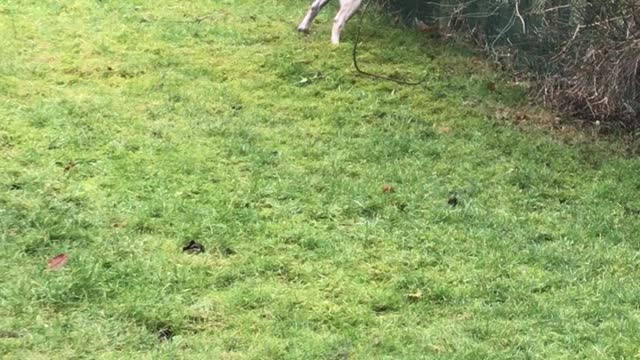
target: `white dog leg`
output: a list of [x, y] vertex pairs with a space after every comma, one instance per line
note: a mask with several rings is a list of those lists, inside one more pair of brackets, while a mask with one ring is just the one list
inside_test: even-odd
[[340, 34], [346, 23], [355, 13], [361, 5], [362, 0], [341, 0], [340, 3], [341, 7], [337, 15], [334, 20], [331, 40], [333, 44], [339, 44], [340, 40]]
[[315, 0], [312, 5], [305, 17], [299, 25], [298, 27], [298, 31], [303, 32], [308, 32], [313, 21], [318, 14], [322, 9], [330, 0]]

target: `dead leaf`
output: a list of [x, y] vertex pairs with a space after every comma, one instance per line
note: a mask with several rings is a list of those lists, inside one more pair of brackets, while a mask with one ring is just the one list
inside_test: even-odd
[[391, 185], [389, 184], [385, 184], [383, 187], [383, 192], [386, 193], [391, 193], [395, 192], [395, 188]]
[[492, 91], [492, 92], [496, 91], [496, 83], [492, 82], [488, 82], [486, 86], [488, 90]]
[[60, 269], [61, 268], [68, 262], [68, 255], [64, 253], [56, 256], [48, 261], [48, 268], [54, 270]]

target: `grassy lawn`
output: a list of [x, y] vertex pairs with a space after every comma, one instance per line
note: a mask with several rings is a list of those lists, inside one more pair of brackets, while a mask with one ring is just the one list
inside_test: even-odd
[[[7, 359], [580, 359], [632, 358], [640, 355], [640, 159], [616, 154], [603, 142], [569, 144], [539, 130], [524, 131], [486, 109], [516, 107], [525, 91], [505, 82], [476, 56], [395, 27], [370, 11], [363, 29], [362, 65], [371, 71], [429, 79], [426, 85], [410, 87], [358, 77], [352, 70], [350, 52], [357, 22], [350, 23], [340, 47], [329, 46], [329, 31], [334, 8], [320, 16], [309, 38], [294, 31], [309, 1], [244, 0], [0, 1], [0, 358]], [[47, 270], [47, 261], [60, 253], [67, 253], [70, 261], [60, 270]], [[204, 254], [187, 254], [181, 249], [191, 239], [205, 246]]]

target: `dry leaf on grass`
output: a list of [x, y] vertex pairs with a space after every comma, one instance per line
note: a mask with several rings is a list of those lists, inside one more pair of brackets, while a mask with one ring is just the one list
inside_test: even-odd
[[68, 255], [64, 253], [56, 256], [48, 261], [48, 266], [47, 264], [48, 269], [56, 270], [62, 268], [68, 261]]

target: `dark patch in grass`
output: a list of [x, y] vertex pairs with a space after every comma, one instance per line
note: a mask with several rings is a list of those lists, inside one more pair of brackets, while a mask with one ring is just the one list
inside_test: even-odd
[[170, 328], [169, 327], [164, 327], [159, 330], [158, 329], [157, 336], [160, 341], [168, 341], [172, 339], [174, 335], [174, 331]]
[[537, 234], [533, 239], [534, 242], [537, 243], [541, 243], [550, 242], [555, 240], [553, 236], [549, 234], [543, 233], [539, 234]]
[[159, 139], [163, 139], [165, 138], [165, 134], [161, 131], [157, 130], [152, 130], [151, 133], [152, 137]]
[[44, 234], [40, 233], [34, 237], [30, 237], [30, 240], [27, 240], [23, 248], [23, 252], [28, 255], [39, 255], [48, 252], [49, 250], [62, 244], [70, 243], [79, 244], [87, 243], [91, 240], [85, 231], [74, 229], [68, 229], [62, 224], [52, 225], [50, 230], [45, 232]]
[[445, 304], [451, 301], [451, 295], [449, 291], [445, 289], [441, 288], [440, 289], [436, 289], [428, 291], [426, 298], [430, 303], [435, 304]]
[[235, 251], [232, 247], [225, 245], [219, 245], [217, 248], [218, 252], [224, 257], [228, 257], [236, 254], [236, 249]]
[[372, 310], [378, 315], [381, 315], [396, 310], [396, 306], [393, 304], [386, 303], [382, 302], [384, 303], [376, 303], [371, 306]]
[[[287, 234], [282, 239], [283, 243], [289, 245], [296, 245], [303, 249], [310, 251], [315, 251], [324, 247], [326, 244], [323, 239], [317, 237], [304, 234]], [[326, 219], [326, 217], [323, 218]]]
[[253, 163], [258, 166], [256, 167], [261, 169], [265, 166], [274, 166], [278, 165], [278, 162], [280, 154], [278, 151], [260, 151], [255, 154], [256, 159]]
[[183, 246], [183, 252], [186, 252], [192, 254], [197, 254], [204, 253], [205, 249], [203, 245], [194, 241], [195, 240], [190, 240], [188, 243]]
[[71, 160], [65, 164], [63, 168], [63, 172], [66, 173], [73, 169], [77, 164], [75, 161]]
[[39, 254], [43, 247], [40, 241], [36, 242], [37, 241], [33, 241], [23, 247], [23, 253], [30, 256], [34, 256]]
[[223, 339], [223, 349], [226, 351], [231, 352], [235, 352], [239, 350], [243, 347], [243, 344], [242, 339], [236, 336], [231, 336], [233, 337], [228, 337]]
[[260, 276], [277, 278], [286, 282], [299, 282], [301, 278], [300, 274], [289, 266], [288, 265], [270, 261], [265, 261], [259, 263], [255, 265], [255, 273]]
[[301, 247], [307, 250], [312, 251], [318, 250], [322, 245], [322, 241], [314, 237], [306, 237], [302, 239], [301, 239], [298, 243]]
[[134, 153], [139, 151], [141, 148], [141, 146], [137, 144], [134, 144], [128, 143], [125, 145], [125, 149], [130, 152]]
[[0, 330], [0, 339], [19, 338], [23, 336], [19, 333], [14, 331], [3, 330]]
[[452, 194], [448, 199], [447, 202], [450, 206], [455, 207], [459, 204], [459, 202], [458, 198], [456, 194]]
[[281, 280], [285, 282], [292, 283], [297, 283], [301, 282], [301, 278], [299, 274], [295, 271], [286, 266], [280, 266], [276, 272], [275, 273], [276, 277]]
[[12, 191], [18, 190], [22, 190], [24, 187], [24, 183], [11, 183], [13, 184], [9, 185], [9, 190], [14, 190]]
[[272, 303], [272, 299], [266, 294], [253, 291], [253, 289], [244, 289], [237, 295], [239, 295], [234, 301], [234, 305], [242, 309], [247, 310], [255, 310], [263, 308], [267, 306]]
[[468, 331], [471, 337], [476, 341], [485, 341], [491, 338], [492, 338], [492, 333], [490, 329], [485, 326], [475, 326]]
[[384, 205], [380, 203], [372, 201], [367, 202], [362, 204], [358, 203], [352, 206], [345, 210], [346, 214], [345, 215], [351, 216], [355, 216], [363, 218], [369, 218], [369, 219], [377, 217], [384, 209]]
[[334, 218], [332, 216], [332, 215], [326, 212], [321, 209], [313, 209], [309, 211], [309, 216], [312, 220], [317, 221], [323, 221]]
[[133, 229], [137, 232], [144, 234], [150, 234], [155, 232], [156, 231], [156, 227], [152, 224], [146, 221], [138, 221], [133, 225]]
[[334, 360], [348, 360], [349, 358], [349, 350], [350, 344], [346, 343], [345, 344], [337, 348], [335, 348], [331, 351], [329, 355], [329, 359]]
[[206, 323], [208, 320], [209, 319], [205, 316], [198, 314], [194, 315], [192, 315], [188, 316], [188, 322], [192, 324], [199, 325], [206, 324]]
[[489, 290], [489, 294], [488, 298], [489, 302], [501, 304], [505, 302], [509, 299], [509, 295], [510, 291], [509, 290], [506, 286], [502, 285], [496, 285], [491, 289]]
[[0, 131], [0, 148], [10, 148], [14, 146], [14, 142], [12, 136], [6, 132]]
[[553, 286], [550, 284], [546, 284], [541, 286], [536, 287], [531, 290], [532, 293], [544, 293], [548, 292], [553, 289]]
[[628, 206], [624, 206], [624, 208], [625, 214], [635, 216], [640, 216], [640, 208], [632, 207]]
[[400, 211], [404, 213], [405, 212], [407, 212], [408, 208], [408, 204], [404, 202], [399, 202], [395, 201], [397, 202], [393, 202], [393, 206]]
[[222, 273], [217, 275], [214, 280], [214, 283], [216, 287], [221, 289], [228, 288], [238, 281], [242, 280], [242, 276], [239, 274], [232, 272], [224, 272]]
[[382, 209], [380, 205], [378, 204], [369, 204], [361, 208], [359, 212], [360, 216], [367, 218], [374, 218]]

